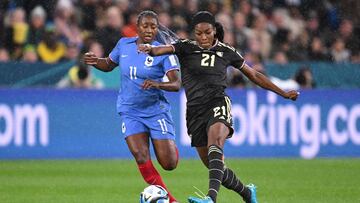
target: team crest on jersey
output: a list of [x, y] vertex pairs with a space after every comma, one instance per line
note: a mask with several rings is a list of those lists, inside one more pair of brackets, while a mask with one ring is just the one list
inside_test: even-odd
[[217, 56], [222, 57], [223, 57], [223, 52], [217, 51], [216, 54]]
[[122, 122], [122, 133], [125, 133], [126, 131], [126, 127], [124, 122]]
[[152, 66], [153, 62], [154, 62], [154, 58], [150, 56], [147, 56], [145, 60], [145, 65], [148, 66]]

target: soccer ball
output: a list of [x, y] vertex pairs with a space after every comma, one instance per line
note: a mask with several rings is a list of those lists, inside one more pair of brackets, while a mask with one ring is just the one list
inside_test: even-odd
[[168, 193], [162, 186], [156, 185], [151, 185], [147, 187], [146, 187], [140, 195], [140, 203], [169, 203], [169, 198]]

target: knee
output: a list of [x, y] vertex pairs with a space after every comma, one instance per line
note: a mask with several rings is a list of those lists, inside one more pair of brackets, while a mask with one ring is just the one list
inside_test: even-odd
[[135, 159], [138, 164], [142, 164], [146, 163], [146, 160], [147, 162], [150, 158], [149, 154], [147, 150], [136, 150], [138, 151], [134, 151], [133, 154], [133, 155]]
[[177, 163], [178, 163], [177, 159], [175, 160], [171, 160], [163, 162], [165, 163], [160, 163], [160, 164], [164, 170], [170, 171], [175, 169], [177, 167]]

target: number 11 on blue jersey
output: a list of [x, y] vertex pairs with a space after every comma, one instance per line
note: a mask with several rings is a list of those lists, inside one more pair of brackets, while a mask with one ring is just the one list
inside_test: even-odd
[[129, 69], [130, 67], [130, 79], [132, 80], [137, 79], [136, 74], [136, 69], [138, 69], [134, 66], [130, 66]]

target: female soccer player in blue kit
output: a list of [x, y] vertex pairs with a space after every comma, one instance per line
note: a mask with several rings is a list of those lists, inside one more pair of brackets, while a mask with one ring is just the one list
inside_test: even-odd
[[[118, 66], [121, 68], [121, 87], [118, 95], [117, 106], [117, 110], [121, 117], [122, 121], [122, 130], [129, 148], [145, 181], [149, 184], [160, 185], [166, 187], [160, 175], [152, 164], [149, 148], [149, 137], [152, 141], [157, 159], [164, 170], [172, 170], [176, 168], [178, 161], [178, 151], [174, 141], [175, 137], [174, 127], [170, 111], [170, 105], [164, 95], [163, 90], [168, 91], [178, 91], [181, 85], [178, 75], [179, 67], [178, 61], [175, 55], [165, 55], [156, 57], [152, 57], [146, 54], [137, 52], [137, 44], [145, 44], [160, 45], [160, 43], [154, 40], [157, 34], [159, 22], [156, 14], [151, 11], [144, 11], [139, 14], [137, 22], [137, 27], [138, 37], [128, 38], [121, 38], [108, 57], [104, 58], [99, 58], [92, 53], [86, 53], [84, 57], [84, 62], [102, 71], [107, 72], [111, 71]], [[177, 202], [168, 190], [171, 203]], [[164, 74], [168, 77], [169, 82], [162, 82]]]

